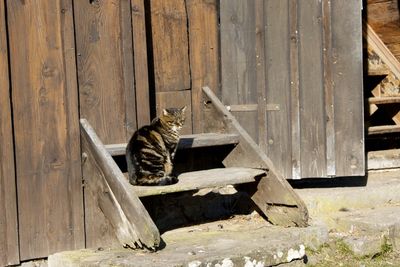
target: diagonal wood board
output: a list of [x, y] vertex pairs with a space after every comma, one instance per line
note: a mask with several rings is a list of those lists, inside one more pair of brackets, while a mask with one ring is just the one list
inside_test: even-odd
[[263, 213], [267, 216], [268, 220], [274, 224], [284, 226], [307, 226], [308, 222], [308, 211], [304, 203], [283, 176], [277, 171], [272, 162], [242, 127], [231, 113], [226, 108], [216, 96], [211, 89], [207, 87], [202, 87], [207, 99], [204, 112], [206, 117], [204, 121], [205, 125], [205, 131], [210, 132], [215, 132], [239, 134], [239, 143], [235, 148], [225, 159], [223, 163], [227, 167], [242, 167], [257, 168], [267, 170], [267, 176], [262, 178], [258, 184], [256, 192], [252, 195], [252, 199], [258, 206]]

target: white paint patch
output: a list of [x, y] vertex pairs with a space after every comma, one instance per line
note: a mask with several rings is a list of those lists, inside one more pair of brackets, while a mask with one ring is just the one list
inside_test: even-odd
[[254, 259], [255, 260], [251, 260], [251, 258], [249, 257], [244, 257], [245, 261], [245, 263], [244, 267], [263, 267], [265, 266], [264, 262], [258, 261]]
[[203, 262], [197, 261], [191, 261], [193, 262], [189, 262], [188, 267], [199, 267], [202, 263]]
[[226, 258], [224, 259], [223, 259], [221, 264], [219, 264], [219, 263], [214, 266], [216, 267], [234, 267], [234, 265], [232, 261], [233, 260], [228, 259], [230, 258]]
[[304, 245], [300, 245], [299, 248], [299, 250], [289, 249], [287, 257], [287, 261], [290, 262], [295, 259], [300, 259], [304, 257], [305, 253], [305, 247]]

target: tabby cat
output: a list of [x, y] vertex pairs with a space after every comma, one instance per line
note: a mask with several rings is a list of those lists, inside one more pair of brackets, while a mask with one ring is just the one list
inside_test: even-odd
[[179, 132], [184, 124], [186, 106], [182, 108], [172, 108], [164, 109], [161, 115], [153, 120], [150, 125], [144, 126], [139, 129], [134, 133], [129, 142], [126, 149], [126, 158], [129, 176], [129, 182], [134, 185], [166, 185], [175, 183], [179, 180], [173, 174], [173, 162], [179, 139]]

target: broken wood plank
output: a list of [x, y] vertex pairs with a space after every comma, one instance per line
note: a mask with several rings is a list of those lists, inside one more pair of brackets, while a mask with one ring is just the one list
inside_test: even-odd
[[132, 186], [139, 197], [164, 194], [177, 192], [181, 192], [222, 186], [240, 184], [258, 181], [262, 177], [266, 176], [265, 170], [246, 168], [218, 168], [216, 169], [204, 170], [185, 173], [178, 176], [179, 182], [175, 184], [166, 186]]
[[222, 163], [227, 167], [244, 167], [264, 169], [268, 171], [267, 176], [261, 179], [257, 187], [257, 191], [252, 195], [252, 199], [273, 224], [285, 226], [307, 226], [308, 222], [308, 210], [304, 203], [291, 187], [284, 177], [276, 169], [272, 162], [242, 127], [235, 118], [208, 87], [203, 87], [203, 91], [208, 99], [205, 112], [207, 116], [205, 122], [208, 124], [206, 129], [210, 131], [221, 131], [227, 133], [232, 133], [239, 134], [240, 138], [238, 145], [235, 148], [225, 159]]
[[[212, 146], [227, 145], [231, 145], [239, 143], [239, 135], [235, 134], [230, 134], [208, 133], [204, 134], [199, 134], [187, 135], [181, 136], [178, 145], [178, 149], [183, 149], [203, 147]], [[125, 151], [127, 144], [123, 143], [124, 144], [113, 144], [105, 145], [105, 147], [109, 153], [113, 156], [125, 155]]]
[[[126, 245], [126, 239], [131, 240], [128, 245], [136, 244], [140, 247], [154, 249], [158, 247], [160, 243], [160, 235], [158, 230], [145, 208], [137, 196], [135, 192], [115, 162], [109, 154], [93, 129], [85, 119], [81, 119], [81, 137], [84, 143], [87, 143], [85, 152], [87, 156], [93, 159], [99, 169], [101, 174], [99, 178], [104, 177], [105, 187], [109, 186], [109, 189], [99, 192], [99, 198], [102, 198], [103, 203], [103, 207], [108, 206], [112, 206], [119, 211], [121, 218], [116, 218], [115, 211], [102, 210], [110, 221], [115, 225], [123, 225], [132, 230], [124, 233], [124, 238], [120, 240], [123, 245]], [[111, 199], [107, 200], [105, 196], [100, 196], [103, 194], [110, 194]], [[121, 238], [119, 227], [116, 231], [117, 237]]]
[[395, 133], [400, 132], [400, 125], [384, 125], [382, 126], [376, 126], [368, 127], [368, 135], [382, 134], [391, 133]]

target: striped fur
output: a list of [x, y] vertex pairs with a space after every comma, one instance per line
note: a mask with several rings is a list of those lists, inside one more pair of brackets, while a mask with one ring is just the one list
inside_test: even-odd
[[179, 131], [182, 127], [185, 119], [185, 113], [186, 107], [181, 108], [176, 108], [164, 109], [162, 115], [152, 121], [150, 125], [144, 126], [135, 132], [129, 142], [126, 149], [126, 155], [129, 177], [129, 182], [134, 185], [166, 185], [175, 183], [178, 181], [176, 177], [173, 173], [173, 162], [179, 138]]

